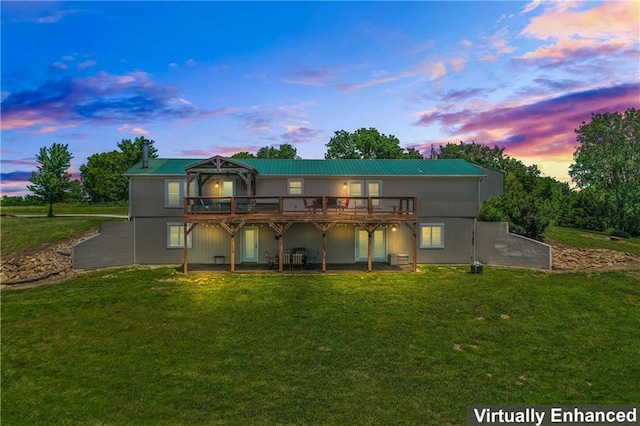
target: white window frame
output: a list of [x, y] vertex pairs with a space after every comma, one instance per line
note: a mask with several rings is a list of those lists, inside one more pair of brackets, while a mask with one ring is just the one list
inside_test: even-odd
[[[186, 179], [166, 179], [164, 183], [165, 195], [165, 200], [164, 204], [165, 208], [183, 208], [183, 203], [184, 196], [186, 189]], [[171, 184], [178, 184], [178, 202], [171, 202], [169, 189]]]
[[[444, 249], [445, 231], [445, 223], [421, 223], [420, 226], [419, 239], [420, 237], [420, 249]], [[440, 228], [440, 243], [436, 244], [425, 242], [423, 239], [423, 233], [425, 228]], [[433, 233], [431, 230], [431, 240], [433, 240]]]
[[[291, 178], [287, 180], [287, 194], [290, 196], [302, 196], [304, 193], [304, 179], [298, 178]], [[299, 183], [299, 189], [296, 187], [292, 187], [293, 182], [294, 183]]]
[[[365, 183], [365, 187], [366, 193], [368, 197], [381, 197], [382, 195], [382, 189], [383, 181], [381, 180], [367, 180]], [[378, 194], [376, 195], [372, 195], [369, 190], [369, 184], [377, 184], [378, 186]], [[379, 207], [380, 203], [380, 199], [373, 199], [372, 202], [373, 207]]]
[[[184, 249], [184, 228], [185, 224], [178, 222], [167, 222], [167, 249]], [[172, 241], [172, 229], [179, 229], [178, 234], [178, 241]], [[192, 248], [192, 231], [187, 236], [187, 248]]]

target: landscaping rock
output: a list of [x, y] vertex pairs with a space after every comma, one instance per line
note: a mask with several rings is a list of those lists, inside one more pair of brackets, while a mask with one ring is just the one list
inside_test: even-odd
[[73, 273], [72, 262], [72, 247], [76, 244], [96, 234], [94, 232], [59, 243], [45, 246], [10, 255], [2, 259], [0, 267], [0, 282], [5, 286], [30, 283], [42, 281], [50, 278], [62, 276], [67, 278]]
[[553, 270], [577, 270], [600, 269], [616, 269], [628, 267], [640, 267], [640, 257], [627, 253], [613, 250], [603, 249], [591, 249], [571, 247], [559, 244], [552, 244], [553, 266]]

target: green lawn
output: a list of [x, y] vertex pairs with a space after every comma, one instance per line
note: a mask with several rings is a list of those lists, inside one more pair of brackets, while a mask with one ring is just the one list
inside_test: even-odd
[[280, 274], [182, 274], [171, 268], [122, 268], [85, 274], [63, 284], [2, 292], [2, 424], [339, 424], [464, 424], [467, 404], [582, 403], [637, 403], [640, 366], [640, 271], [561, 274], [487, 267], [481, 275], [468, 275], [466, 267], [430, 266], [415, 274], [284, 275]]
[[[54, 205], [54, 215], [61, 214], [113, 214], [128, 215], [128, 203], [114, 203], [92, 204], [68, 203], [59, 203]], [[20, 215], [46, 215], [48, 212], [48, 205], [41, 206], [2, 206], [0, 210], [3, 214]]]
[[2, 217], [0, 224], [1, 255], [4, 256], [25, 249], [45, 244], [60, 242], [94, 229], [97, 230], [101, 222], [116, 220], [121, 220], [123, 219], [105, 218], [77, 217], [55, 217], [51, 218], [43, 217]]
[[595, 232], [555, 226], [549, 226], [545, 232], [545, 238], [549, 240], [568, 245], [577, 247], [590, 248], [598, 248], [614, 250], [626, 252], [640, 256], [640, 238], [619, 238], [612, 240], [610, 236], [604, 233]]

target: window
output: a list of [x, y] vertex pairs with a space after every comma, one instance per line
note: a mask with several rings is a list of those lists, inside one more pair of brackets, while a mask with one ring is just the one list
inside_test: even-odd
[[220, 196], [231, 197], [235, 196], [234, 185], [234, 181], [222, 181], [221, 191], [220, 192]]
[[303, 193], [303, 180], [301, 179], [289, 179], [288, 182], [288, 195], [302, 195]]
[[[167, 223], [167, 248], [184, 248], [184, 223]], [[192, 249], [192, 233], [189, 233], [187, 237], [187, 247]]]
[[[372, 181], [368, 180], [366, 184], [367, 186], [367, 195], [370, 197], [381, 197], [382, 181]], [[380, 203], [380, 199], [373, 199], [371, 204], [375, 207], [378, 207]]]
[[420, 248], [444, 248], [444, 224], [440, 223], [441, 224], [420, 224]]
[[183, 199], [186, 189], [186, 180], [165, 180], [165, 207], [172, 208], [181, 208], [183, 205]]

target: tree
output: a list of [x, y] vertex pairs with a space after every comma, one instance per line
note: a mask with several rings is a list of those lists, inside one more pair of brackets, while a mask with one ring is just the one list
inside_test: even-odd
[[70, 188], [70, 175], [67, 171], [70, 166], [72, 155], [68, 150], [68, 145], [53, 143], [50, 148], [42, 147], [36, 157], [38, 171], [33, 173], [29, 180], [34, 184], [27, 186], [29, 190], [39, 197], [49, 205], [48, 216], [53, 217], [53, 204], [64, 200], [66, 194]]
[[128, 192], [128, 184], [126, 179], [121, 175], [128, 167], [126, 160], [126, 156], [122, 152], [115, 151], [93, 154], [87, 158], [87, 163], [80, 167], [81, 176], [84, 188], [91, 201], [97, 203], [110, 202], [122, 200], [126, 200]]
[[350, 133], [344, 130], [336, 131], [334, 135], [326, 145], [328, 149], [325, 155], [325, 159], [391, 159], [414, 158], [423, 158], [417, 149], [411, 148], [405, 151], [400, 145], [398, 138], [393, 135], [388, 136], [380, 133], [374, 128], [361, 128], [352, 133]]
[[239, 152], [233, 155], [229, 158], [242, 159], [254, 158], [271, 159], [297, 159], [301, 158], [297, 154], [297, 149], [289, 144], [282, 144], [277, 148], [270, 146], [266, 146], [259, 149], [255, 155], [246, 151]]
[[297, 149], [289, 144], [282, 144], [277, 148], [266, 146], [259, 149], [256, 156], [257, 158], [274, 159], [297, 159], [301, 158], [297, 154]]
[[510, 230], [514, 233], [534, 239], [541, 240], [545, 229], [553, 218], [559, 214], [564, 188], [563, 184], [553, 179], [540, 177], [540, 171], [536, 165], [526, 166], [520, 161], [504, 154], [504, 147], [490, 147], [473, 142], [469, 143], [460, 142], [458, 145], [449, 143], [432, 152], [430, 158], [456, 159], [461, 158], [476, 164], [492, 169], [502, 171], [505, 175], [505, 185], [503, 193], [499, 196], [484, 203], [479, 215], [480, 220], [499, 221], [505, 221], [509, 223]]
[[603, 191], [608, 212], [605, 220], [621, 234], [640, 235], [640, 111], [631, 108], [621, 114], [617, 112], [611, 113], [593, 114], [590, 123], [583, 122], [576, 132], [579, 145], [574, 153], [574, 163], [570, 167], [569, 173], [578, 187], [583, 189], [592, 187]]
[[94, 154], [87, 158], [87, 162], [80, 167], [81, 178], [84, 189], [92, 202], [103, 202], [124, 201], [128, 199], [128, 180], [122, 175], [126, 170], [141, 160], [143, 153], [143, 146], [146, 141], [149, 145], [149, 158], [157, 158], [157, 149], [152, 145], [156, 142], [138, 136], [135, 140], [125, 139], [116, 144], [121, 151], [115, 151]]

